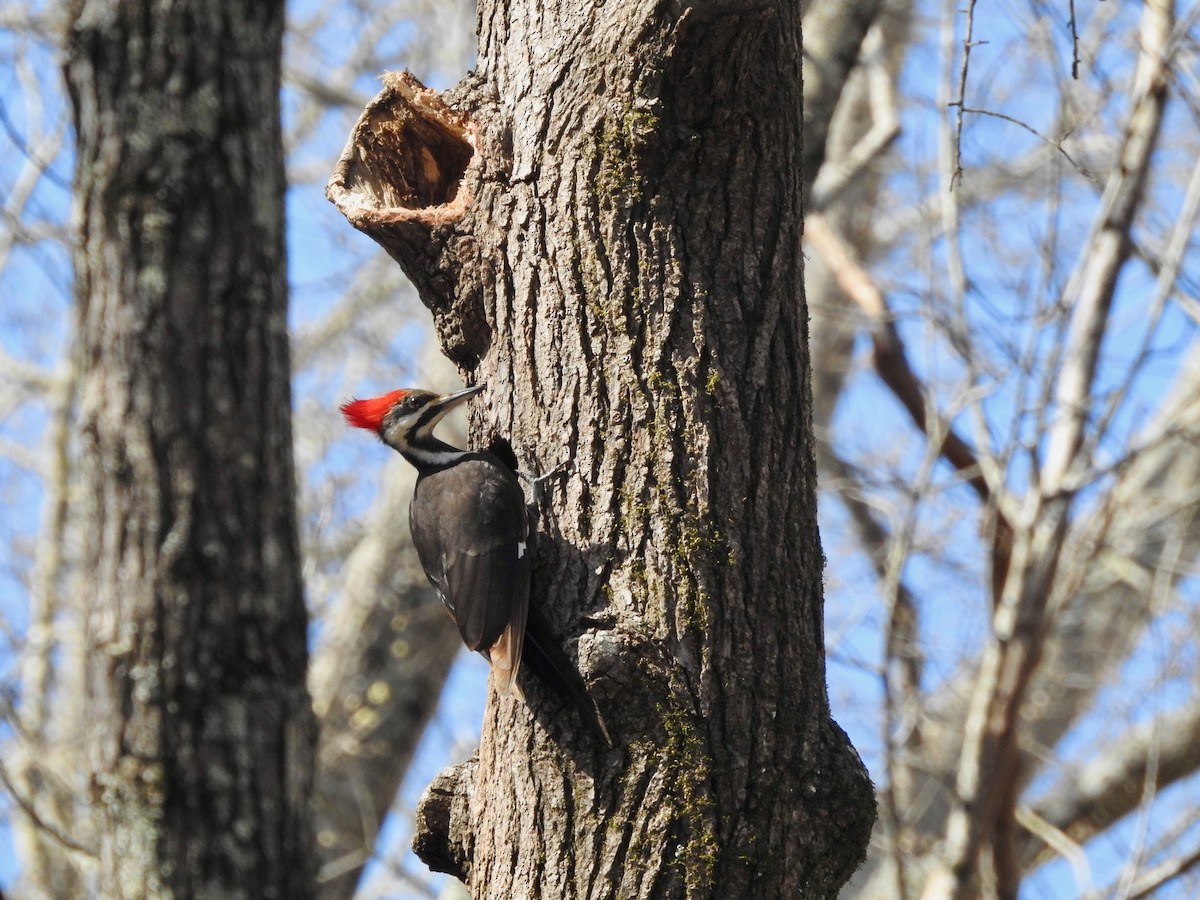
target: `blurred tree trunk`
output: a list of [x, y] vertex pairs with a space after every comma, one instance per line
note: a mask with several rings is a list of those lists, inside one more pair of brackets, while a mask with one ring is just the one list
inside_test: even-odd
[[307, 624], [300, 579], [292, 462], [284, 226], [284, 185], [279, 99], [283, 2], [196, 0], [181, 3], [80, 0], [71, 7], [66, 69], [78, 136], [76, 180], [77, 272], [83, 484], [88, 517], [90, 760], [98, 821], [101, 892], [110, 897], [304, 898], [313, 892], [309, 807], [314, 729], [305, 681]]
[[388, 76], [385, 91], [368, 107], [330, 184], [330, 199], [401, 262], [431, 308], [447, 355], [490, 389], [473, 410], [476, 442], [509, 437], [527, 471], [570, 465], [544, 486], [535, 600], [564, 638], [578, 636], [578, 660], [620, 746], [613, 753], [596, 746], [576, 718], [527, 678], [528, 704], [492, 697], [478, 758], [439, 777], [419, 810], [417, 846], [426, 863], [465, 878], [473, 896], [832, 896], [861, 859], [875, 810], [862, 764], [829, 714], [824, 677], [820, 547], [816, 528], [811, 408], [801, 254], [801, 93], [799, 5], [704, 4], [677, 15], [667, 7], [536, 3], [481, 4], [479, 70], [444, 101], [406, 76]]

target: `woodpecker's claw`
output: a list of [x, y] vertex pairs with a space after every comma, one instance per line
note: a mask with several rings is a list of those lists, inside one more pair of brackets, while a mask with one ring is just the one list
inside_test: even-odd
[[532, 476], [520, 471], [516, 472], [520, 478], [527, 482], [530, 486], [535, 488], [561, 472], [568, 470], [572, 466], [573, 461], [569, 459], [561, 462], [544, 474], [537, 476]]

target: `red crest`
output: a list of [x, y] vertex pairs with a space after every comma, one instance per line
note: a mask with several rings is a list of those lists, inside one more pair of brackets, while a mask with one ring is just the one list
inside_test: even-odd
[[379, 431], [384, 417], [390, 409], [405, 398], [412, 391], [406, 390], [396, 390], [374, 398], [349, 401], [341, 405], [340, 409], [347, 423], [354, 427], [375, 431]]

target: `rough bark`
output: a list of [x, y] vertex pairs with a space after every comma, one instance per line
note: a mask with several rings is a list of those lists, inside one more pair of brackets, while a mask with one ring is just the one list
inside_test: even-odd
[[71, 7], [66, 68], [78, 136], [76, 202], [82, 480], [89, 523], [90, 763], [100, 842], [99, 887], [106, 897], [304, 898], [313, 891], [309, 814], [313, 729], [305, 680], [307, 623], [301, 588], [292, 463], [279, 87], [283, 3], [258, 0], [192, 0], [183, 3], [82, 0]]
[[802, 288], [800, 147], [801, 113], [799, 8], [792, 4], [592, 5], [518, 3], [481, 5], [479, 71], [444, 99], [397, 75], [367, 109], [330, 184], [330, 199], [402, 264], [430, 307], [447, 354], [490, 389], [473, 411], [476, 441], [509, 438], [526, 470], [569, 466], [544, 486], [535, 601], [564, 636], [579, 636], [574, 650], [621, 749], [604, 754], [573, 715], [527, 680], [528, 707], [513, 699], [491, 698], [478, 760], [442, 774], [422, 805], [418, 846], [426, 860], [465, 879], [474, 896], [831, 896], [862, 858], [874, 812], [864, 768], [827, 711], [821, 626], [821, 553], [816, 529], [806, 319]]

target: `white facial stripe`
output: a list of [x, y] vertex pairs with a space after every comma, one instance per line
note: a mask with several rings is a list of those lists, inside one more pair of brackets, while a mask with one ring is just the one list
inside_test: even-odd
[[427, 465], [436, 466], [448, 465], [467, 455], [469, 451], [456, 450], [430, 451], [406, 445], [403, 452], [410, 457]]
[[518, 542], [517, 546], [518, 554], [518, 560], [524, 557], [527, 547], [526, 542]]
[[433, 431], [445, 415], [445, 410], [430, 421], [422, 423], [419, 416], [410, 416], [402, 420], [406, 436], [406, 443], [410, 444], [430, 440], [433, 436]]

